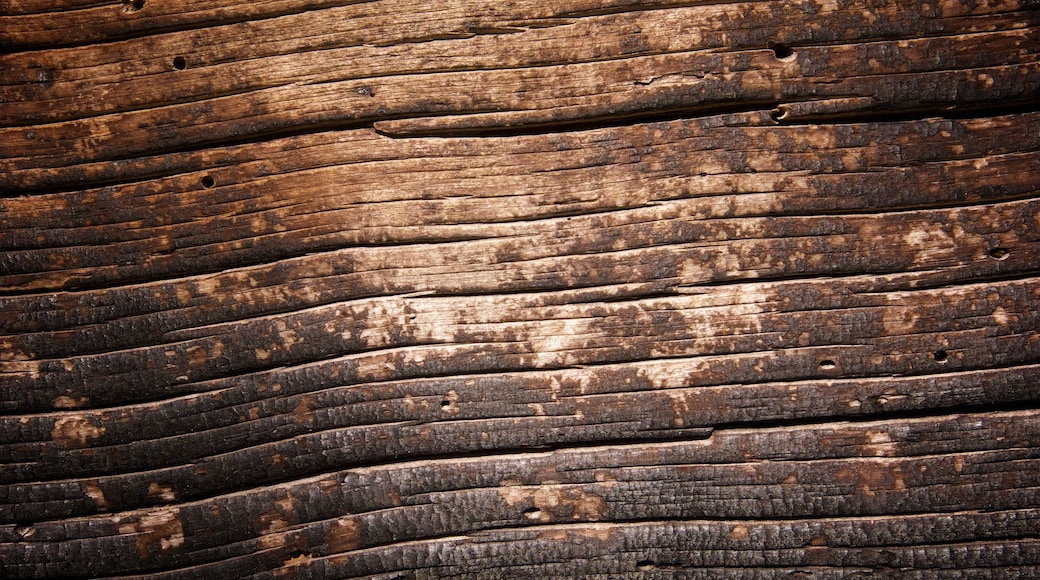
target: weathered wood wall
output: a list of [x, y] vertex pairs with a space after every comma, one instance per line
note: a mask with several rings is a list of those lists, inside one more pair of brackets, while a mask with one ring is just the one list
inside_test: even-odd
[[594, 0], [539, 1], [153, 0], [5, 0], [0, 6], [0, 512], [0, 577], [153, 575], [164, 578], [525, 577], [624, 575], [652, 577], [1030, 577], [1040, 575], [1040, 8], [1035, 0], [824, 0], [725, 2]]

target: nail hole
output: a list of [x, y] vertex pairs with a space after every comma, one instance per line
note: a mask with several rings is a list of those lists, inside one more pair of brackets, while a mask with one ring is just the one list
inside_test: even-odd
[[184, 70], [187, 66], [186, 59], [182, 56], [178, 56], [173, 59], [173, 65], [174, 69], [179, 70]]
[[941, 363], [946, 363], [948, 359], [948, 356], [945, 350], [938, 350], [933, 353], [933, 357], [936, 362]]
[[1008, 249], [997, 247], [989, 250], [988, 255], [992, 258], [998, 260], [1003, 260], [1007, 258], [1010, 253]]
[[784, 44], [773, 41], [769, 41], [766, 46], [773, 51], [775, 57], [780, 60], [784, 60], [792, 58], [794, 54], [794, 50], [790, 47]]
[[122, 4], [122, 8], [124, 12], [131, 13], [136, 12], [142, 9], [145, 5], [145, 0], [124, 0]]
[[654, 562], [649, 560], [644, 560], [637, 562], [636, 566], [638, 570], [643, 571], [647, 571], [654, 570], [656, 567]]
[[819, 362], [819, 368], [825, 370], [830, 370], [836, 368], [836, 364], [834, 360], [826, 359]]
[[204, 175], [200, 180], [201, 185], [206, 188], [210, 188], [214, 186], [215, 182], [214, 178], [209, 175]]
[[450, 411], [452, 407], [451, 401], [450, 401], [446, 399], [441, 401], [441, 409], [444, 411]]

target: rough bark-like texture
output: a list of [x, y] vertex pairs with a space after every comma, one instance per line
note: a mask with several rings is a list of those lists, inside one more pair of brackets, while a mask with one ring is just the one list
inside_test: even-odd
[[123, 0], [7, 0], [0, 9], [0, 512], [0, 577], [314, 578], [793, 577], [1019, 578], [1040, 576], [1040, 7], [1033, 0], [716, 2], [600, 0], [535, 1]]

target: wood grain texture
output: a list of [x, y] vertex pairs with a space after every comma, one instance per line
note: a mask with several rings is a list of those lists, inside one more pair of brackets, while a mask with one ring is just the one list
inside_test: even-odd
[[0, 577], [309, 578], [748, 578], [1027, 578], [1040, 572], [1040, 13], [1031, 0], [897, 2], [856, 0], [701, 2], [619, 0], [406, 2], [331, 0], [75, 1], [10, 0], [0, 13]]

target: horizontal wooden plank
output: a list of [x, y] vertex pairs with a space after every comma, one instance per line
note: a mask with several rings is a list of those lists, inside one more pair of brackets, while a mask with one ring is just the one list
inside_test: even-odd
[[[10, 224], [0, 243], [8, 251], [0, 260], [0, 281], [11, 291], [86, 286], [220, 269], [350, 245], [378, 246], [528, 235], [559, 229], [561, 221], [529, 221], [579, 214], [568, 227], [577, 230], [618, 218], [600, 213], [657, 206], [627, 215], [646, 221], [652, 213], [687, 215], [703, 219], [877, 211], [927, 205], [990, 202], [1034, 194], [1036, 182], [1007, 175], [1027, 175], [1040, 150], [1032, 114], [986, 121], [927, 121], [910, 125], [874, 124], [851, 127], [704, 127], [681, 122], [531, 138], [504, 138], [488, 142], [459, 139], [429, 144], [422, 140], [389, 140], [363, 131], [345, 133], [331, 144], [307, 147], [307, 140], [287, 139], [280, 154], [209, 171], [75, 193], [0, 200]], [[822, 156], [807, 148], [819, 141], [834, 143], [835, 153]], [[718, 146], [727, 142], [759, 144], [741, 152]], [[68, 226], [78, 207], [98, 208]], [[526, 175], [526, 162], [542, 168], [537, 174]], [[877, 146], [882, 134], [890, 145]]]
[[[754, 536], [757, 549], [806, 547], [810, 543], [790, 534], [773, 535], [769, 545], [759, 531], [778, 524], [749, 521], [746, 516], [785, 520], [825, 516], [840, 529], [839, 519], [850, 514], [872, 514], [870, 521], [900, 526], [919, 518], [934, 527], [934, 541], [917, 534], [900, 534], [881, 544], [895, 547], [1028, 536], [1031, 516], [1008, 511], [1028, 508], [1036, 499], [1036, 473], [1032, 451], [983, 451], [1001, 447], [1001, 437], [1032, 441], [1037, 422], [1031, 411], [897, 421], [718, 431], [708, 441], [596, 448], [596, 454], [579, 449], [493, 458], [434, 461], [357, 469], [290, 484], [250, 490], [206, 501], [34, 525], [28, 529], [0, 528], [0, 534], [21, 534], [23, 542], [0, 546], [26, 569], [60, 550], [118, 553], [119, 559], [95, 561], [86, 572], [99, 574], [161, 569], [188, 561], [227, 559], [261, 548], [291, 559], [302, 544], [310, 547], [308, 554], [335, 562], [338, 552], [361, 557], [337, 560], [365, 569], [366, 556], [388, 555], [411, 546], [407, 541], [471, 533], [481, 529], [636, 519], [723, 520], [706, 525], [744, 525], [749, 535], [717, 536], [742, 541]], [[932, 490], [938, 485], [964, 490], [953, 494], [960, 506], [991, 512], [942, 515], [958, 505], [937, 504]], [[876, 545], [868, 536], [859, 535], [821, 544], [839, 550], [828, 557], [847, 557], [842, 548]], [[104, 503], [123, 488], [98, 482], [84, 486], [92, 501]], [[153, 483], [154, 495], [177, 496], [180, 488]], [[641, 503], [653, 481], [656, 501]], [[898, 513], [909, 517], [894, 519], [876, 517]], [[137, 535], [125, 535], [122, 528], [135, 528]], [[986, 492], [995, 484], [1005, 491]], [[768, 460], [779, 454], [785, 461]]]
[[[596, 304], [603, 299], [592, 297], [593, 303], [562, 306], [571, 294], [566, 292], [555, 300], [551, 294], [469, 297], [425, 300], [419, 297], [397, 297], [330, 305], [303, 312], [256, 319], [223, 327], [204, 327], [200, 333], [171, 334], [166, 344], [78, 357], [36, 360], [17, 336], [7, 340], [13, 360], [0, 363], [7, 372], [3, 386], [5, 411], [41, 410], [84, 397], [89, 384], [91, 406], [128, 395], [127, 386], [142, 383], [155, 387], [150, 395], [140, 390], [134, 400], [175, 393], [190, 383], [269, 366], [295, 364], [367, 350], [442, 344], [448, 347], [485, 344], [510, 357], [538, 351], [538, 344], [529, 344], [524, 336], [554, 336], [561, 319], [575, 318], [595, 336], [604, 333], [599, 354], [590, 350], [574, 359], [549, 357], [555, 366], [610, 360], [609, 352], [625, 352], [638, 346], [612, 333], [613, 315], [650, 327], [667, 319], [640, 318], [639, 312], [675, 309], [680, 317], [699, 318], [711, 313], [696, 296], [678, 290], [671, 297], [634, 304]], [[764, 303], [737, 314], [746, 314], [749, 321], [811, 307], [810, 302], [831, 294], [842, 298], [833, 308], [872, 307], [879, 309], [869, 318], [900, 317], [897, 304], [863, 304], [838, 287], [804, 293], [785, 293], [781, 285], [779, 294], [753, 294]], [[995, 324], [1030, 320], [1031, 277], [1020, 281], [953, 289], [951, 295], [979, 301], [991, 313], [999, 306], [1008, 314]], [[917, 293], [924, 307], [933, 301], [952, 310], [934, 321], [955, 319], [958, 306], [948, 306], [941, 291]], [[699, 271], [699, 264], [716, 259], [696, 253], [692, 256], [667, 258], [679, 270], [687, 268]], [[693, 342], [660, 351], [660, 356], [705, 353]], [[483, 321], [482, 308], [502, 308], [503, 318]], [[865, 336], [898, 336], [901, 332], [864, 328]], [[1001, 304], [999, 291], [989, 296], [989, 288], [1008, 288], [1007, 304]], [[775, 344], [797, 346], [796, 335], [790, 335]], [[745, 254], [758, 254], [764, 246], [757, 244], [747, 247]], [[530, 318], [524, 312], [543, 312], [546, 319]], [[733, 328], [735, 333], [750, 332], [742, 326]], [[35, 389], [26, 389], [26, 384], [40, 382]], [[833, 324], [843, 325], [839, 313]], [[724, 352], [713, 346], [706, 352]], [[704, 280], [685, 280], [696, 285]], [[549, 325], [539, 331], [537, 324]], [[600, 321], [608, 325], [596, 328]]]
[[[837, 3], [830, 0], [804, 0], [777, 12], [766, 2], [727, 3], [685, 6], [576, 17], [597, 3], [569, 2], [548, 5], [527, 1], [489, 8], [486, 2], [453, 3], [450, 7], [414, 2], [399, 3], [392, 15], [371, 2], [326, 9], [248, 24], [236, 24], [111, 44], [12, 55], [4, 58], [14, 72], [3, 86], [13, 120], [38, 123], [157, 106], [298, 83], [310, 84], [412, 74], [518, 68], [583, 63], [689, 51], [735, 51], [767, 48], [767, 38], [780, 43], [822, 45], [987, 32], [1007, 32], [1035, 26], [1036, 18], [1021, 1], [1009, 0], [970, 7], [949, 0], [925, 7], [892, 2], [882, 5]], [[103, 82], [106, 99], [84, 99], [84, 91]], [[805, 30], [804, 15], [812, 12], [819, 21], [811, 32]], [[176, 54], [185, 57], [181, 71], [171, 66]], [[574, 43], [572, 39], [593, 36], [598, 43]], [[492, 20], [474, 19], [475, 8]], [[70, 18], [48, 20], [67, 24]], [[156, 76], [166, 81], [157, 86]]]
[[[781, 60], [761, 43], [772, 34], [753, 31], [757, 45], [716, 51], [693, 33], [688, 47], [627, 51], [623, 42], [617, 55], [588, 55], [589, 63], [574, 55], [559, 53], [567, 65], [529, 59], [503, 63], [502, 51], [479, 45], [473, 51], [477, 58], [495, 58], [495, 70], [472, 63], [429, 69], [428, 65], [396, 70], [313, 78], [298, 66], [262, 64], [263, 59], [249, 58], [248, 65], [288, 71], [293, 77], [278, 81], [262, 71], [194, 71], [208, 75], [208, 81], [186, 76], [168, 83], [155, 82], [159, 68], [197, 69], [195, 61], [176, 67], [152, 59], [138, 82], [117, 73], [106, 92], [128, 90], [133, 96], [83, 100], [104, 73], [90, 69], [87, 82], [67, 86], [48, 71], [44, 83], [8, 86], [8, 116], [31, 123], [63, 117], [34, 117], [32, 111], [60, 116], [64, 110], [99, 116], [32, 127], [0, 129], [0, 137], [9, 143], [4, 169], [62, 165], [151, 154], [165, 148], [180, 148], [333, 124], [383, 122], [377, 127], [389, 133], [402, 134], [565, 123], [598, 118], [638, 115], [643, 111], [697, 110], [831, 98], [870, 97], [874, 103], [869, 109], [889, 112], [974, 106], [994, 101], [1033, 101], [1038, 91], [1032, 70], [1036, 67], [1034, 13], [1024, 11], [1012, 25], [997, 18], [994, 32], [973, 20], [943, 27], [949, 36], [831, 45], [812, 44]], [[744, 13], [759, 14], [779, 31], [795, 27], [805, 12], [793, 10], [782, 16], [740, 5], [722, 5], [721, 10], [741, 9], [740, 30], [744, 30]], [[409, 62], [388, 53], [370, 58], [334, 56], [337, 63]], [[660, 18], [671, 10], [588, 18], [595, 19]], [[253, 86], [220, 86], [220, 79], [272, 79]], [[674, 23], [665, 19], [656, 29], [669, 31], [660, 42], [673, 43]], [[399, 116], [451, 115], [443, 119], [388, 121]], [[444, 51], [433, 43], [410, 43], [408, 49]], [[68, 90], [69, 104], [48, 100], [52, 93]], [[876, 30], [875, 26], [834, 26], [820, 30]], [[168, 93], [178, 85], [210, 95]], [[630, 35], [634, 24], [619, 24], [615, 34]], [[460, 86], [482, 86], [481, 95], [467, 94]], [[534, 41], [534, 54], [557, 54]], [[735, 16], [724, 12], [716, 18], [722, 27]], [[906, 23], [898, 9], [891, 7], [893, 22]], [[525, 43], [509, 38], [510, 55]], [[720, 11], [720, 7], [691, 7], [687, 10]], [[409, 89], [417, 82], [425, 87], [421, 95]], [[858, 14], [830, 9], [822, 14]], [[977, 37], [969, 40], [956, 36], [957, 31]], [[114, 66], [122, 71], [124, 59], [116, 58]], [[561, 40], [573, 46], [572, 36], [566, 33]], [[416, 58], [421, 63], [431, 62], [433, 55]], [[346, 8], [366, 11], [367, 3]], [[37, 62], [43, 72], [55, 67]], [[178, 44], [194, 46], [188, 38]], [[534, 34], [550, 34], [539, 27]], [[319, 62], [318, 71], [330, 70]]]
[[[318, 128], [333, 123], [365, 123], [397, 116], [460, 113], [438, 122], [437, 132], [559, 123], [583, 119], [634, 115], [647, 109], [697, 111], [731, 107], [735, 104], [756, 103], [769, 107], [779, 102], [841, 96], [872, 97], [884, 112], [913, 111], [921, 107], [979, 106], [992, 100], [1019, 101], [1032, 99], [1040, 90], [1035, 84], [1037, 63], [1029, 55], [1023, 64], [1005, 64], [1012, 56], [1005, 50], [974, 50], [962, 55], [955, 51], [966, 44], [943, 39], [921, 41], [902, 49], [901, 62], [923, 62], [920, 57], [931, 52], [947, 55], [951, 62], [927, 66], [955, 67], [951, 70], [899, 71], [878, 65], [869, 51], [808, 48], [799, 51], [800, 58], [816, 67], [815, 72], [788, 62], [777, 68], [771, 50], [704, 55], [680, 54], [538, 69], [435, 74], [424, 80], [407, 76], [375, 78], [363, 86], [351, 81], [265, 89], [248, 94], [38, 126], [28, 130], [20, 128], [0, 129], [0, 138], [8, 142], [5, 169], [61, 165], [152, 154], [162, 149], [175, 149], [269, 134], [300, 127]], [[393, 134], [426, 133], [431, 129], [420, 119], [417, 126], [377, 124], [377, 128]], [[1003, 33], [994, 41], [1014, 47], [1021, 42], [1034, 47], [1040, 44], [1022, 37], [1023, 33]], [[732, 71], [709, 79], [686, 78], [692, 60], [694, 69]], [[474, 84], [487, 88], [479, 101], [457, 90], [459, 84]], [[639, 84], [639, 78], [656, 76], [673, 78], [675, 82]], [[841, 82], [828, 73], [837, 69], [847, 69], [852, 78]], [[420, 96], [410, 89], [417, 83], [426, 88]]]
[[[48, 330], [4, 337], [8, 362], [36, 358], [52, 359], [95, 351], [183, 341], [192, 335], [175, 331], [290, 310], [275, 319], [290, 325], [302, 324], [292, 310], [374, 294], [417, 291], [446, 295], [493, 293], [496, 289], [562, 291], [558, 297], [547, 295], [535, 299], [551, 304], [585, 296], [584, 301], [638, 299], [640, 295], [669, 294], [680, 296], [689, 288], [706, 283], [741, 283], [769, 277], [809, 278], [815, 275], [851, 275], [908, 270], [919, 272], [872, 280], [850, 279], [851, 287], [895, 290], [923, 284], [965, 282], [981, 276], [1027, 276], [1035, 272], [1037, 241], [1031, 223], [1037, 214], [1037, 202], [1028, 200], [984, 207], [844, 217], [727, 219], [702, 224], [696, 220], [663, 219], [655, 208], [650, 219], [636, 219], [627, 224], [620, 213], [597, 219], [592, 234], [585, 220], [565, 221], [567, 230], [478, 242], [339, 250], [274, 265], [141, 287], [75, 295], [4, 299], [14, 313], [34, 307]], [[618, 236], [641, 241], [642, 248], [612, 250]], [[800, 252], [797, 261], [775, 260], [768, 251]], [[611, 281], [624, 274], [630, 286], [610, 287]], [[728, 262], [726, 271], [713, 268], [720, 259]], [[124, 297], [114, 305], [107, 298], [121, 293]], [[98, 335], [112, 337], [96, 343]], [[285, 282], [299, 276], [306, 281]], [[340, 308], [327, 305], [325, 313]], [[494, 269], [494, 277], [481, 273]], [[1008, 253], [995, 255], [994, 248]]]
[[[789, 361], [819, 352], [794, 349], [767, 357], [755, 354], [710, 358], [677, 359], [648, 363], [625, 363], [584, 368], [416, 379], [407, 381], [369, 383], [366, 388], [335, 387], [323, 392], [301, 391], [299, 382], [284, 384], [280, 390], [227, 388], [191, 397], [71, 414], [28, 414], [2, 420], [3, 459], [13, 465], [4, 481], [30, 481], [77, 473], [117, 473], [119, 466], [103, 463], [89, 448], [136, 444], [135, 448], [149, 449], [164, 437], [194, 436], [200, 425], [229, 433], [237, 429], [239, 436], [205, 442], [200, 434], [196, 444], [169, 450], [161, 456], [153, 453], [125, 454], [119, 460], [125, 469], [137, 469], [233, 449], [332, 425], [383, 421], [423, 421], [502, 416], [537, 416], [574, 414], [579, 407], [601, 401], [614, 402], [627, 398], [635, 404], [656, 407], [659, 399], [669, 408], [660, 414], [669, 425], [697, 428], [755, 422], [791, 421], [802, 418], [870, 415], [881, 412], [910, 413], [927, 409], [1015, 403], [1016, 399], [1026, 400], [1036, 388], [1036, 364], [998, 369], [936, 372], [941, 364], [912, 377], [828, 378], [798, 379], [784, 376], [781, 369]], [[62, 425], [107, 426], [82, 438], [63, 437]], [[777, 383], [762, 379], [766, 369], [776, 373]], [[332, 414], [338, 407], [351, 407], [351, 413]], [[293, 425], [281, 419], [284, 413], [293, 413]]]
[[[163, 500], [156, 487], [176, 489], [178, 499], [189, 500], [233, 489], [247, 481], [264, 482], [359, 463], [418, 456], [422, 453], [449, 454], [478, 451], [493, 445], [500, 449], [607, 440], [609, 435], [629, 441], [702, 437], [714, 427], [814, 420], [823, 417], [862, 417], [880, 413], [913, 413], [933, 409], [1011, 405], [1036, 398], [1037, 366], [889, 379], [827, 379], [710, 387], [687, 378], [711, 360], [623, 366], [581, 373], [561, 371], [539, 375], [475, 376], [471, 379], [428, 380], [333, 389], [321, 394], [279, 394], [249, 401], [260, 394], [241, 389], [124, 410], [26, 418], [17, 442], [4, 444], [6, 497], [1, 511], [8, 522], [133, 508]], [[386, 433], [408, 441], [412, 447], [367, 448], [333, 460], [311, 458], [287, 465], [286, 445], [272, 445], [273, 441], [293, 439], [298, 447], [317, 440], [306, 433], [325, 432], [324, 440], [339, 437], [334, 429], [343, 434]], [[180, 479], [192, 469], [218, 464], [239, 466], [248, 473], [239, 477], [196, 474], [190, 486]], [[717, 368], [735, 367], [734, 380], [766, 366], [761, 357], [744, 357], [744, 361], [717, 361]], [[277, 459], [270, 474], [255, 473], [246, 463], [268, 455]], [[108, 490], [103, 507], [89, 500], [96, 484]], [[630, 409], [612, 415], [604, 409], [622, 402]], [[7, 440], [17, 433], [11, 421], [4, 425]], [[591, 428], [596, 420], [624, 424]], [[416, 441], [419, 433], [423, 440], [445, 437], [446, 443]], [[467, 431], [480, 420], [482, 432]], [[363, 445], [364, 435], [357, 435], [355, 445]], [[689, 386], [664, 388], [669, 383]], [[551, 427], [553, 434], [537, 434]]]
[[[6, 482], [91, 474], [129, 489], [144, 489], [125, 481], [191, 478], [187, 495], [220, 493], [250, 484], [366, 462], [589, 442], [648, 440], [704, 436], [706, 429], [733, 424], [1029, 401], [1036, 398], [1034, 366], [992, 372], [963, 372], [1035, 362], [1040, 351], [1034, 305], [1040, 286], [1030, 280], [950, 289], [834, 297], [833, 311], [820, 291], [756, 293], [749, 303], [726, 303], [704, 295], [631, 302], [542, 307], [539, 296], [479, 299], [484, 303], [459, 310], [458, 299], [414, 299], [394, 305], [385, 301], [358, 307], [368, 328], [347, 331], [363, 341], [392, 341], [401, 336], [406, 347], [345, 356], [328, 361], [198, 383], [199, 377], [174, 374], [206, 372], [245, 356], [246, 364], [295, 364], [265, 350], [284, 338], [288, 349], [327, 347], [340, 332], [338, 320], [351, 320], [339, 305], [326, 319], [297, 318], [294, 324], [261, 319], [269, 328], [215, 330], [193, 344], [156, 347], [155, 354], [115, 353], [69, 361], [64, 367], [42, 368], [12, 395], [55, 397], [51, 405], [59, 408], [204, 393], [174, 401], [94, 413], [74, 412], [4, 420], [4, 459], [13, 465]], [[605, 364], [589, 369], [485, 377], [473, 373]], [[418, 347], [422, 328], [449, 344]], [[149, 362], [181, 352], [186, 360], [163, 366]], [[928, 375], [918, 378], [871, 380], [893, 374]], [[454, 331], [444, 312], [466, 321]], [[749, 300], [748, 292], [730, 288], [733, 298]], [[370, 343], [345, 351], [394, 347]], [[145, 425], [162, 415], [167, 427]], [[39, 497], [40, 487], [32, 483], [25, 489]], [[397, 330], [393, 321], [406, 319], [408, 327]], [[41, 444], [23, 443], [31, 432]], [[174, 440], [181, 451], [166, 451]], [[706, 300], [713, 305], [690, 308]]]

